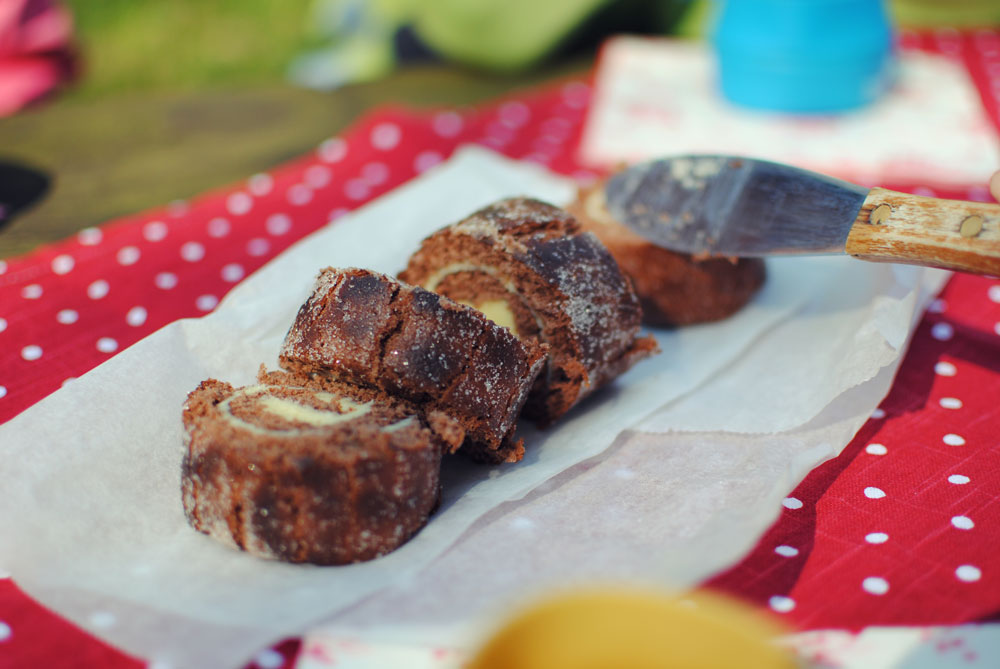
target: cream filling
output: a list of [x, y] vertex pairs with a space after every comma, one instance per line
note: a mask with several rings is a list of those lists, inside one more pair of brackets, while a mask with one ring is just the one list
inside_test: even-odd
[[603, 188], [598, 188], [589, 194], [584, 203], [584, 208], [585, 212], [590, 219], [600, 224], [607, 225], [617, 224], [617, 222], [610, 214], [607, 209], [605, 193]]
[[292, 421], [318, 426], [324, 426], [336, 424], [351, 420], [369, 411], [371, 407], [342, 398], [337, 405], [342, 413], [314, 408], [288, 399], [270, 396], [261, 399], [259, 404], [263, 410], [273, 415]]
[[497, 300], [487, 300], [477, 304], [469, 304], [467, 305], [479, 310], [489, 319], [498, 325], [509, 329], [514, 333], [519, 335], [514, 314], [505, 300], [499, 299]]
[[[498, 280], [507, 292], [515, 296], [519, 295], [516, 285], [506, 277], [500, 274], [495, 268], [469, 263], [455, 263], [444, 266], [433, 273], [424, 281], [423, 288], [433, 292], [441, 282], [448, 276], [462, 272], [483, 272]], [[514, 314], [504, 300], [487, 300], [479, 304], [464, 302], [463, 303], [480, 311], [488, 318], [502, 327], [506, 327], [518, 335]], [[534, 320], [539, 331], [539, 335], [544, 341], [544, 323], [535, 310], [530, 305], [526, 305]]]
[[[320, 409], [302, 404], [290, 399], [270, 396], [264, 397], [258, 402], [258, 406], [264, 411], [274, 416], [320, 428], [353, 420], [371, 411], [371, 402], [362, 403], [349, 398], [339, 397], [331, 393], [319, 391], [314, 396], [318, 399], [331, 405], [329, 410]], [[231, 404], [234, 399], [241, 396], [252, 398], [266, 394], [270, 387], [263, 385], [257, 385], [238, 390], [231, 396], [220, 402], [217, 406], [224, 419], [233, 426], [259, 434], [270, 434], [285, 435], [304, 431], [300, 428], [282, 429], [265, 428], [244, 420], [233, 414]]]
[[402, 430], [416, 422], [415, 416], [411, 415], [386, 426], [382, 430], [382, 432], [391, 433]]

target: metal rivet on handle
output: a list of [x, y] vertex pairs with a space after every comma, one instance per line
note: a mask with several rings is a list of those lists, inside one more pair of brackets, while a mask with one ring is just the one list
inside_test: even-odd
[[961, 224], [959, 232], [962, 237], [974, 237], [980, 233], [983, 227], [983, 220], [981, 216], [973, 215], [966, 218]]
[[883, 203], [874, 208], [869, 215], [869, 223], [873, 225], [879, 225], [888, 219], [892, 211], [890, 205]]

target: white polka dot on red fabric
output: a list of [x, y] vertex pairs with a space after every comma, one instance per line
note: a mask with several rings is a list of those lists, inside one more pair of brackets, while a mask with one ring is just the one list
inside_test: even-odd
[[117, 262], [124, 266], [135, 264], [141, 258], [141, 252], [136, 246], [127, 246], [120, 249], [116, 255]]
[[340, 218], [349, 213], [348, 209], [341, 207], [333, 209], [328, 216], [328, 222], [334, 221]]
[[197, 262], [203, 259], [205, 255], [205, 248], [201, 243], [194, 241], [189, 241], [182, 245], [180, 252], [181, 257], [188, 262]]
[[43, 351], [41, 347], [37, 345], [29, 345], [22, 348], [21, 352], [21, 356], [24, 360], [29, 361], [37, 360], [42, 357]]
[[221, 217], [217, 217], [210, 220], [207, 226], [207, 232], [211, 237], [220, 238], [227, 236], [231, 229], [231, 225], [228, 219]]
[[951, 523], [956, 529], [967, 530], [974, 528], [974, 522], [969, 517], [962, 515], [957, 515], [951, 518]]
[[81, 245], [91, 246], [99, 244], [103, 238], [103, 234], [99, 228], [84, 228], [77, 233], [77, 239]]
[[868, 543], [873, 544], [881, 544], [886, 542], [889, 538], [888, 534], [881, 532], [874, 532], [866, 535], [864, 540]]
[[947, 308], [947, 303], [942, 299], [938, 298], [931, 301], [927, 307], [927, 311], [931, 313], [943, 313]]
[[956, 375], [957, 369], [954, 364], [944, 361], [940, 361], [935, 364], [935, 373], [941, 376], [951, 377]]
[[786, 613], [791, 611], [795, 608], [796, 603], [792, 598], [781, 595], [775, 595], [770, 597], [768, 603], [771, 609], [779, 613]]
[[442, 162], [443, 157], [438, 151], [428, 150], [419, 153], [414, 159], [413, 168], [417, 173], [421, 173]]
[[562, 95], [564, 103], [568, 106], [575, 109], [581, 109], [587, 105], [590, 95], [590, 91], [589, 87], [581, 82], [573, 82], [564, 86], [562, 90]]
[[872, 576], [865, 578], [862, 582], [862, 589], [867, 592], [874, 595], [885, 595], [889, 590], [889, 584], [887, 580], [881, 577]]
[[388, 166], [380, 162], [371, 162], [363, 166], [361, 170], [361, 178], [370, 185], [376, 186], [386, 182], [390, 175]]
[[952, 474], [947, 477], [948, 482], [957, 485], [964, 485], [969, 483], [971, 479], [967, 476], [958, 474]]
[[75, 265], [75, 261], [73, 257], [65, 254], [61, 254], [52, 259], [51, 268], [54, 273], [60, 275], [64, 275], [71, 271]]
[[994, 332], [999, 335], [1000, 335], [1000, 322], [997, 322], [994, 326]]
[[512, 141], [516, 136], [516, 131], [509, 127], [499, 122], [491, 122], [485, 129], [488, 140], [493, 140], [491, 143], [504, 146]]
[[954, 331], [953, 327], [949, 323], [940, 322], [931, 327], [931, 336], [938, 340], [943, 341], [949, 340], [953, 337]]
[[87, 288], [87, 294], [90, 299], [97, 300], [104, 298], [110, 291], [110, 285], [106, 280], [100, 279], [91, 283]]
[[245, 271], [241, 265], [236, 263], [231, 263], [224, 266], [221, 271], [221, 275], [222, 279], [228, 282], [236, 282], [243, 278]]
[[[4, 398], [7, 394], [7, 388], [4, 386], [0, 385], [0, 398]], [[1, 579], [3, 577], [1, 576], [0, 576]]]
[[788, 497], [783, 500], [782, 504], [785, 508], [793, 510], [799, 509], [803, 507], [803, 503], [798, 498], [792, 497]]
[[326, 140], [319, 145], [317, 152], [319, 158], [325, 162], [331, 163], [338, 162], [346, 156], [348, 147], [345, 141], [340, 138], [332, 138]]
[[168, 235], [168, 226], [164, 222], [156, 220], [157, 221], [150, 221], [143, 226], [142, 232], [143, 236], [147, 241], [154, 242], [162, 241]]
[[202, 311], [209, 311], [215, 307], [218, 303], [218, 298], [213, 295], [207, 294], [199, 296], [196, 300], [196, 307]]
[[109, 353], [116, 351], [118, 347], [118, 343], [114, 338], [108, 337], [100, 337], [96, 343], [96, 347], [100, 352]]
[[531, 110], [526, 104], [520, 101], [510, 101], [501, 105], [498, 111], [498, 115], [502, 123], [511, 127], [517, 128], [522, 126], [530, 120], [531, 116]]
[[349, 199], [357, 201], [364, 200], [369, 196], [370, 192], [368, 184], [361, 179], [349, 179], [344, 186], [344, 193]]
[[990, 301], [997, 303], [1000, 303], [1000, 285], [993, 285], [988, 288], [987, 294]]
[[975, 582], [981, 580], [982, 573], [980, 569], [973, 565], [961, 565], [955, 569], [955, 574], [958, 579], [964, 582]]
[[269, 216], [265, 223], [265, 227], [268, 233], [274, 236], [278, 236], [286, 234], [292, 228], [292, 221], [290, 217], [282, 213], [277, 213]]
[[387, 151], [394, 149], [399, 143], [402, 137], [402, 132], [397, 124], [385, 122], [377, 125], [372, 129], [370, 137], [372, 146], [378, 150]]
[[247, 187], [251, 194], [258, 197], [266, 195], [272, 190], [273, 184], [273, 179], [269, 174], [263, 173], [259, 173], [251, 176], [247, 182]]
[[148, 314], [147, 310], [141, 306], [134, 306], [126, 314], [126, 321], [128, 325], [135, 327], [141, 326], [146, 322]]
[[494, 136], [490, 136], [476, 141], [479, 143], [497, 150], [503, 149], [507, 145], [507, 140]]
[[253, 201], [250, 195], [241, 191], [237, 191], [229, 195], [226, 200], [226, 209], [230, 214], [238, 216], [244, 215], [252, 209], [253, 205]]
[[6, 623], [0, 620], [0, 642], [9, 640], [12, 636], [12, 628]]
[[873, 443], [866, 446], [866, 452], [872, 455], [885, 455], [887, 452], [887, 448], [882, 444], [877, 443]]
[[948, 433], [942, 437], [942, 441], [946, 444], [952, 446], [960, 446], [965, 445], [966, 441], [963, 437], [957, 434], [953, 433]]
[[246, 246], [246, 252], [250, 255], [256, 257], [262, 256], [268, 253], [270, 249], [270, 243], [267, 239], [261, 238], [254, 238], [249, 240]]
[[452, 111], [447, 111], [435, 115], [432, 121], [432, 127], [437, 134], [443, 137], [454, 137], [460, 133], [464, 126], [464, 121], [461, 115]]
[[0, 260], [0, 275], [6, 273], [8, 266], [7, 262], [3, 260]]
[[254, 658], [256, 665], [262, 669], [278, 669], [284, 666], [285, 662], [284, 656], [279, 652], [273, 649], [266, 649], [258, 653]]
[[62, 324], [72, 324], [78, 321], [79, 315], [77, 311], [72, 309], [63, 309], [56, 313], [56, 320]]
[[881, 419], [886, 416], [886, 412], [881, 408], [877, 408], [871, 413], [871, 418], [876, 419]]
[[939, 400], [939, 404], [942, 408], [949, 409], [958, 409], [962, 408], [963, 404], [961, 400], [957, 398], [951, 397], [944, 397]]
[[924, 186], [920, 186], [913, 189], [913, 194], [925, 197], [935, 197], [936, 193], [933, 189]]
[[294, 206], [303, 206], [309, 203], [313, 197], [313, 192], [309, 187], [303, 184], [295, 184], [289, 188], [286, 194], [287, 201]]
[[6, 319], [2, 318], [0, 318], [0, 332], [3, 332], [7, 327], [7, 323]]
[[41, 298], [44, 292], [43, 287], [39, 284], [30, 284], [23, 287], [21, 291], [21, 296], [24, 298], [33, 300]]
[[320, 189], [325, 187], [331, 182], [333, 174], [330, 168], [323, 165], [312, 165], [305, 170], [304, 177], [305, 183], [310, 187], [316, 189]]
[[870, 499], [880, 499], [885, 497], [886, 493], [881, 489], [877, 487], [873, 486], [868, 486], [863, 491], [865, 496]]
[[774, 552], [779, 555], [785, 557], [796, 557], [799, 553], [798, 549], [791, 546], [785, 545], [780, 545], [774, 548]]
[[154, 284], [159, 288], [165, 290], [169, 290], [175, 287], [178, 283], [178, 278], [174, 273], [168, 272], [161, 272], [156, 275], [154, 279]]

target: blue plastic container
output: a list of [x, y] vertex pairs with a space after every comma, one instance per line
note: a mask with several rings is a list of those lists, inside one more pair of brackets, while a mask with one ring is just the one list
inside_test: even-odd
[[723, 96], [734, 104], [759, 109], [811, 114], [833, 113], [857, 108], [873, 102], [887, 90], [894, 78], [893, 38], [888, 14], [883, 0], [720, 0], [719, 13], [714, 36], [714, 43], [718, 60], [719, 82]]

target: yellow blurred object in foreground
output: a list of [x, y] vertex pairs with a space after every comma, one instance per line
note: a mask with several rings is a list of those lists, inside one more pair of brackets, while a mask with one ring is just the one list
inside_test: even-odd
[[797, 667], [791, 654], [771, 642], [783, 629], [754, 610], [726, 598], [701, 593], [679, 598], [638, 591], [608, 589], [576, 592], [546, 600], [517, 616], [496, 633], [467, 665], [468, 669], [600, 669], [617, 668], [640, 669], [749, 667], [765, 669]]

